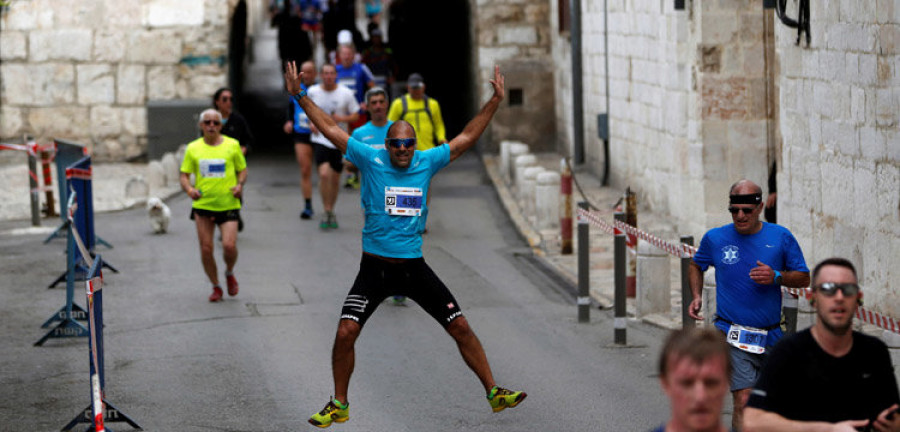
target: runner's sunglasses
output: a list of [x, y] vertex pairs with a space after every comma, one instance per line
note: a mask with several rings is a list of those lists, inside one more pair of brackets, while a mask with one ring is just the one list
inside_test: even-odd
[[415, 147], [416, 143], [416, 138], [387, 138], [386, 143], [390, 146], [396, 148], [411, 148]]
[[735, 215], [741, 212], [745, 213], [744, 214], [748, 215], [754, 211], [756, 207], [752, 208], [744, 208], [738, 207], [730, 206], [729, 205], [728, 210], [731, 214]]
[[839, 289], [845, 297], [851, 297], [855, 296], [859, 293], [860, 289], [859, 285], [854, 283], [833, 283], [827, 282], [815, 286], [815, 289], [827, 297], [833, 297]]

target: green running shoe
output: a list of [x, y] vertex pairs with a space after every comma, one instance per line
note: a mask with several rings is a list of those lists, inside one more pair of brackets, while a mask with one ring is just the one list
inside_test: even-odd
[[518, 391], [516, 392], [496, 386], [494, 386], [489, 393], [487, 397], [494, 413], [499, 412], [508, 407], [511, 408], [515, 407], [524, 400], [528, 395], [524, 392]]
[[327, 428], [334, 422], [342, 423], [347, 421], [349, 419], [349, 415], [348, 411], [349, 403], [345, 404], [341, 404], [337, 399], [332, 398], [321, 411], [313, 415], [308, 421], [311, 425], [321, 428]]
[[328, 228], [332, 229], [336, 229], [339, 227], [337, 221], [336, 216], [332, 211], [328, 216]]

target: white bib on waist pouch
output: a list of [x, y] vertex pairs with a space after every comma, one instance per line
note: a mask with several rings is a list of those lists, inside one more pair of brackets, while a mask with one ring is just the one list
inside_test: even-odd
[[736, 324], [731, 324], [728, 330], [726, 339], [729, 344], [741, 350], [754, 354], [762, 354], [766, 351], [767, 330], [744, 326]]

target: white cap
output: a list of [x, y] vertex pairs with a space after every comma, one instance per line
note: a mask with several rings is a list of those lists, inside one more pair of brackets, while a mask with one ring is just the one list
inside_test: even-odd
[[338, 32], [337, 40], [339, 45], [349, 44], [353, 44], [353, 39], [351, 31], [345, 29]]

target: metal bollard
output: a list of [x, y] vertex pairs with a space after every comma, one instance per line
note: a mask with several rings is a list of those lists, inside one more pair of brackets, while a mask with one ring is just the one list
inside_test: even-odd
[[561, 159], [560, 194], [560, 206], [562, 207], [560, 213], [561, 252], [562, 255], [573, 254], [572, 235], [572, 174], [565, 159]]
[[786, 291], [783, 291], [782, 296], [782, 312], [785, 326], [784, 333], [787, 334], [791, 334], [796, 332], [797, 325], [798, 305], [799, 302], [798, 297]]
[[[577, 299], [578, 311], [578, 322], [582, 323], [590, 321], [590, 280], [589, 276], [590, 270], [589, 253], [590, 255], [589, 236], [589, 225], [587, 219], [579, 215], [577, 219], [578, 227], [578, 295]], [[588, 210], [588, 203], [583, 201], [578, 203], [579, 209]]]
[[[628, 233], [626, 237], [626, 245], [629, 251], [627, 263], [626, 284], [626, 294], [628, 298], [636, 298], [636, 255], [638, 240], [636, 235]], [[629, 225], [636, 228], [638, 227], [637, 216], [636, 194], [628, 187], [623, 197], [625, 208], [625, 222]]]
[[[618, 228], [615, 228], [614, 247], [615, 261], [614, 265], [615, 273], [614, 304], [614, 340], [615, 344], [623, 345], [627, 344], [626, 329], [626, 234]], [[616, 221], [624, 222], [625, 216], [623, 212], [616, 212], [614, 217]]]
[[[689, 272], [691, 260], [692, 259], [687, 253], [683, 253], [681, 259], [681, 287], [682, 291], [681, 295], [682, 301], [682, 324], [683, 328], [688, 328], [696, 325], [693, 319], [689, 314], [689, 306], [693, 299], [690, 284], [690, 279]], [[693, 246], [694, 243], [693, 236], [681, 236], [680, 241], [683, 244]]]
[[32, 225], [36, 227], [41, 226], [40, 204], [39, 197], [39, 188], [37, 178], [37, 153], [31, 150], [37, 146], [30, 136], [25, 136], [25, 144], [28, 148], [27, 154], [28, 156], [29, 183], [29, 192], [31, 207], [31, 217]]
[[40, 152], [42, 168], [42, 175], [44, 186], [46, 203], [45, 212], [45, 217], [53, 217], [57, 216], [55, 207], [55, 203], [52, 185], [51, 165], [52, 153], [48, 150], [44, 149]]

